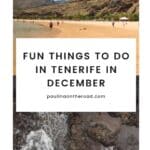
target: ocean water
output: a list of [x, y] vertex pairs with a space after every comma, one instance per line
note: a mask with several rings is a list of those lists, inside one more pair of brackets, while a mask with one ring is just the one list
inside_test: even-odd
[[57, 29], [53, 29], [51, 30], [50, 28], [43, 25], [37, 24], [26, 22], [14, 21], [14, 37], [52, 37], [52, 33], [57, 31], [55, 30]]

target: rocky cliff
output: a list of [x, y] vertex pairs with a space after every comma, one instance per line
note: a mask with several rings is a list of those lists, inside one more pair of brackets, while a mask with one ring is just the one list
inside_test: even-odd
[[17, 18], [30, 18], [55, 19], [53, 18], [60, 19], [65, 19], [88, 20], [92, 19], [105, 20], [109, 20], [113, 19], [118, 20], [120, 16], [125, 16], [129, 17], [130, 20], [138, 20], [139, 8], [139, 2], [136, 0], [69, 0], [65, 3], [52, 3], [45, 6], [35, 7], [37, 8], [22, 9], [20, 10], [14, 9], [14, 17]]
[[21, 9], [32, 8], [44, 5], [48, 5], [50, 1], [48, 0], [14, 0], [14, 4], [13, 2], [14, 6], [14, 9]]

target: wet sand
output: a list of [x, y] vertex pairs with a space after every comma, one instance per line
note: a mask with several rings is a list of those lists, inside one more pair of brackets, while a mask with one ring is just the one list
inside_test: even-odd
[[[49, 24], [50, 20], [14, 20], [14, 27], [15, 37], [44, 37], [63, 38], [136, 38], [137, 42], [137, 68], [137, 74], [139, 74], [139, 42], [138, 29], [139, 27], [138, 22], [129, 22], [125, 25], [124, 26], [122, 22], [115, 22], [115, 25], [116, 26], [112, 27], [112, 22], [88, 21], [72, 21], [62, 20], [64, 21], [51, 20], [53, 23], [53, 29], [49, 29]], [[31, 25], [31, 23], [33, 28], [31, 31], [31, 29], [24, 31], [20, 31], [23, 29], [19, 29], [15, 23], [26, 23]], [[42, 29], [35, 29], [37, 25], [38, 27]], [[15, 67], [14, 68], [14, 74], [16, 71]], [[15, 66], [15, 58], [14, 60], [14, 66]], [[57, 22], [59, 22], [59, 25], [57, 25]], [[17, 31], [20, 30], [19, 32]]]

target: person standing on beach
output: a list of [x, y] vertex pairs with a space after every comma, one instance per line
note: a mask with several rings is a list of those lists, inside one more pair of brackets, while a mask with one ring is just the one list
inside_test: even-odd
[[54, 28], [53, 27], [53, 22], [50, 21], [49, 26], [50, 29]]
[[115, 27], [115, 23], [113, 19], [112, 24], [113, 29]]
[[58, 27], [60, 23], [58, 22], [60, 21], [57, 21], [57, 25]]

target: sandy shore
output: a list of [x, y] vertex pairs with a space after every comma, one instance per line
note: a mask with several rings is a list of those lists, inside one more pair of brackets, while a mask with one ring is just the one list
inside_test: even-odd
[[[97, 38], [98, 37], [137, 37], [138, 35], [138, 22], [129, 22], [125, 25], [124, 26], [122, 22], [115, 22], [115, 26], [113, 29], [112, 24], [112, 22], [104, 21], [106, 22], [94, 21], [74, 21], [62, 20], [64, 21], [51, 20], [53, 23], [53, 29], [57, 29], [59, 30], [59, 34], [52, 33], [52, 34], [48, 36], [57, 37], [62, 37], [66, 38], [66, 37], [70, 38], [79, 37], [79, 38], [86, 37], [88, 38], [93, 37]], [[44, 26], [48, 28], [50, 20], [16, 20], [14, 21], [26, 22], [34, 24], [36, 24]], [[57, 23], [58, 22], [61, 24], [57, 25]]]
[[[94, 21], [71, 21], [65, 20], [61, 21], [55, 20], [51, 20], [53, 23], [53, 29], [49, 33], [44, 35], [40, 34], [36, 34], [36, 37], [48, 37], [71, 38], [136, 38], [137, 42], [137, 66], [137, 74], [139, 74], [139, 38], [138, 33], [139, 23], [137, 22], [127, 22], [126, 26], [125, 24], [124, 26], [122, 22], [115, 22], [115, 26], [113, 28], [112, 26], [112, 22]], [[37, 24], [43, 26], [48, 29], [50, 30], [49, 28], [49, 24], [50, 20], [13, 20], [16, 22], [27, 22], [33, 24]], [[59, 22], [59, 25], [57, 25], [57, 22]], [[32, 37], [32, 34], [31, 36], [28, 37]], [[14, 71], [15, 73], [15, 68]]]

